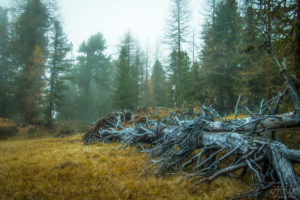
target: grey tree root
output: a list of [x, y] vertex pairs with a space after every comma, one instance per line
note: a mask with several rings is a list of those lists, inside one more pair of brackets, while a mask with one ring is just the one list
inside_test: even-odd
[[[198, 178], [196, 185], [206, 182], [211, 182], [217, 178], [224, 175], [232, 175], [232, 173], [240, 169], [247, 169], [253, 174], [254, 180], [255, 190], [240, 197], [242, 198], [262, 195], [266, 191], [270, 189], [273, 185], [281, 185], [283, 193], [284, 199], [293, 198], [300, 199], [300, 185], [299, 180], [293, 168], [293, 163], [300, 163], [300, 150], [289, 149], [281, 142], [256, 134], [271, 130], [274, 131], [292, 127], [296, 127], [300, 125], [300, 119], [291, 114], [281, 115], [257, 115], [256, 119], [251, 117], [247, 118], [229, 121], [209, 121], [202, 115], [190, 121], [181, 121], [179, 126], [178, 119], [173, 118], [174, 122], [168, 122], [173, 125], [167, 125], [147, 119], [145, 119], [142, 123], [134, 121], [135, 117], [133, 113], [125, 111], [126, 112], [113, 113], [102, 119], [98, 129], [92, 129], [84, 135], [83, 140], [85, 144], [89, 144], [99, 142], [105, 142], [107, 143], [119, 141], [125, 147], [135, 145], [140, 146], [143, 151], [151, 153], [154, 159], [152, 162], [157, 174], [172, 173], [180, 172], [184, 170], [191, 173], [184, 178]], [[132, 123], [133, 127], [125, 127], [121, 123]]]
[[[268, 102], [262, 101], [259, 107], [259, 113], [254, 113], [247, 109], [251, 116], [241, 119], [236, 119], [240, 97], [237, 102], [235, 110], [235, 119], [230, 121], [223, 121], [219, 114], [210, 106], [202, 106], [202, 114], [193, 120], [183, 120], [173, 112], [161, 122], [151, 120], [146, 117], [128, 111], [112, 113], [102, 119], [89, 131], [84, 135], [83, 140], [86, 145], [99, 142], [120, 142], [124, 148], [134, 145], [141, 147], [143, 151], [151, 153], [153, 166], [157, 174], [174, 173], [185, 171], [190, 173], [183, 178], [197, 178], [196, 185], [206, 182], [211, 182], [223, 175], [233, 176], [233, 172], [243, 169], [239, 177], [243, 176], [247, 171], [251, 173], [253, 177], [252, 185], [254, 190], [232, 199], [247, 198], [263, 198], [264, 193], [274, 186], [281, 186], [284, 199], [300, 199], [300, 181], [293, 167], [293, 163], [300, 163], [300, 150], [289, 149], [285, 144], [274, 139], [274, 135], [277, 131], [291, 128], [300, 127], [300, 100], [291, 76], [283, 69], [273, 53], [269, 50], [285, 82], [287, 90]], [[280, 114], [276, 115], [281, 100], [288, 93], [294, 104], [294, 113]], [[272, 132], [272, 137], [264, 136], [266, 132]], [[213, 121], [216, 117], [220, 121]], [[133, 126], [124, 126], [129, 123]]]

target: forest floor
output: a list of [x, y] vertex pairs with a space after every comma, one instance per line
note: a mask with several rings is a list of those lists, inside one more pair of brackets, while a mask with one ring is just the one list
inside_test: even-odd
[[81, 139], [82, 135], [78, 134], [77, 135], [60, 138], [47, 137], [30, 139], [26, 139], [18, 137], [0, 140], [0, 200], [17, 199], [82, 199], [86, 200], [107, 199], [198, 199], [221, 199], [225, 196], [231, 196], [236, 195], [240, 192], [248, 190], [248, 185], [246, 180], [238, 180], [227, 177], [222, 177], [213, 182], [210, 186], [204, 185], [197, 187], [193, 189], [189, 189], [192, 184], [188, 181], [178, 183], [184, 174], [173, 176], [159, 177], [144, 173], [148, 166], [148, 154], [138, 152], [135, 148], [123, 150], [120, 150], [118, 144], [106, 144], [102, 143], [86, 146], [82, 144]]
[[[13, 136], [0, 138], [0, 200], [22, 199], [23, 200], [36, 200], [75, 199], [81, 200], [132, 199], [150, 200], [163, 199], [170, 199], [174, 200], [179, 199], [185, 200], [192, 199], [223, 199], [223, 197], [232, 197], [244, 192], [249, 191], [249, 184], [251, 177], [246, 175], [243, 179], [236, 179], [228, 177], [220, 177], [210, 184], [204, 184], [191, 188], [193, 184], [190, 180], [180, 181], [184, 175], [183, 173], [175, 175], [158, 176], [152, 175], [149, 170], [149, 161], [151, 158], [148, 154], [139, 152], [136, 148], [121, 150], [118, 143], [110, 144], [99, 143], [94, 145], [83, 145], [82, 140], [83, 134], [74, 134], [64, 137], [57, 137], [56, 133], [63, 133], [68, 127], [72, 127], [74, 123], [61, 126], [64, 131], [59, 130], [55, 133], [49, 132], [42, 127], [20, 127], [11, 121], [0, 118], [0, 137], [3, 129]], [[288, 133], [278, 134], [291, 148], [300, 149], [300, 137], [299, 130], [292, 130]], [[300, 167], [299, 165], [294, 167], [300, 175]], [[70, 129], [67, 133], [75, 131]], [[16, 134], [10, 133], [15, 130]]]

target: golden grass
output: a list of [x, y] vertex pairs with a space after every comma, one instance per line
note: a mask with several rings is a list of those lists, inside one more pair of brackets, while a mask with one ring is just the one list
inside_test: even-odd
[[[235, 119], [235, 115], [233, 114], [229, 114], [231, 115], [226, 116], [226, 119], [227, 121]], [[248, 115], [238, 114], [237, 117], [237, 119], [242, 119], [248, 117]], [[224, 118], [221, 120], [225, 120], [225, 116]]]
[[165, 199], [221, 199], [225, 196], [232, 196], [240, 192], [248, 189], [248, 184], [242, 181], [224, 177], [218, 179], [209, 185], [202, 185], [189, 190], [191, 183], [188, 181], [178, 184], [183, 175], [162, 177], [158, 177], [151, 175], [145, 175], [144, 171], [148, 166], [147, 161], [148, 155], [143, 153], [139, 153], [133, 149], [119, 150], [117, 144], [106, 144], [100, 143], [96, 145], [86, 146], [82, 145], [81, 135], [64, 138], [43, 138], [26, 140], [22, 139], [11, 139], [0, 141], [0, 200], [21, 199], [52, 199], [81, 199], [85, 200], [106, 199], [140, 199], [144, 200]]

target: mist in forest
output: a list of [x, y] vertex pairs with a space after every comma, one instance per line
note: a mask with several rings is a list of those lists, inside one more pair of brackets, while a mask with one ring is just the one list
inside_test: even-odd
[[[93, 14], [97, 12], [97, 7], [91, 8], [88, 1], [66, 1], [29, 0], [11, 1], [1, 0], [0, 7], [0, 117], [12, 119], [22, 124], [39, 124], [50, 125], [56, 121], [79, 121], [90, 124], [111, 111], [120, 111], [126, 109], [136, 111], [148, 108], [176, 108], [185, 109], [211, 105], [223, 115], [232, 113], [239, 95], [242, 96], [240, 104], [254, 110], [262, 99], [269, 100], [285, 87], [272, 59], [268, 55], [265, 47], [270, 47], [276, 54], [279, 60], [294, 77], [299, 80], [300, 47], [299, 43], [300, 39], [298, 5], [296, 1], [284, 0], [280, 1], [190, 0], [140, 1], [112, 1], [99, 3], [99, 10], [105, 10], [99, 18], [88, 19], [77, 10], [81, 8]], [[281, 111], [289, 111], [290, 102], [286, 101]], [[107, 11], [114, 13], [110, 24], [109, 16], [104, 16]], [[90, 22], [94, 26], [90, 33], [86, 26]], [[77, 29], [73, 31], [71, 24], [77, 24]], [[109, 32], [106, 27], [113, 27]], [[82, 42], [77, 40], [83, 36]]]
[[0, 0], [0, 199], [144, 199], [148, 200], [169, 199], [300, 199], [300, 145], [299, 141], [300, 113], [300, 1], [292, 0], [84, 0]]

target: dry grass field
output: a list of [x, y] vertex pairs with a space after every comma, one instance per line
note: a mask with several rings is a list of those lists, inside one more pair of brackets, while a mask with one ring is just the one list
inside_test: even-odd
[[81, 141], [81, 135], [76, 135], [63, 138], [56, 138], [48, 137], [31, 139], [17, 138], [11, 138], [4, 140], [0, 140], [0, 199], [5, 200], [18, 199], [22, 200], [71, 199], [89, 200], [106, 199], [139, 199], [143, 200], [158, 199], [170, 199], [174, 200], [179, 199], [221, 199], [225, 196], [232, 196], [248, 189], [248, 185], [246, 181], [223, 177], [218, 179], [210, 185], [203, 185], [190, 189], [191, 184], [189, 181], [179, 182], [183, 175], [160, 177], [145, 173], [145, 169], [149, 166], [148, 160], [150, 155], [144, 153], [140, 153], [135, 149], [120, 150], [118, 144], [106, 144], [100, 143], [96, 145], [84, 146]]

